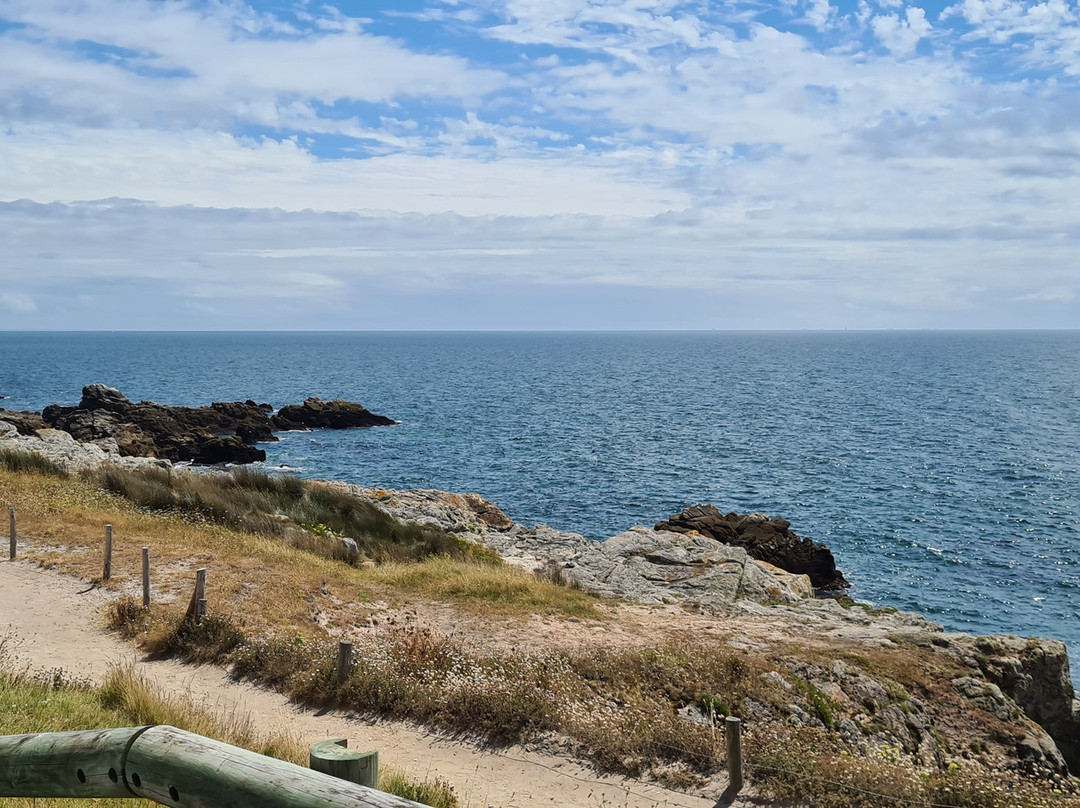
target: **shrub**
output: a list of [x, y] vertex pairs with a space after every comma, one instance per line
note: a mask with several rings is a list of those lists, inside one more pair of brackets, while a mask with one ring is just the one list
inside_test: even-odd
[[69, 476], [67, 470], [60, 464], [40, 454], [19, 449], [3, 448], [0, 452], [0, 468], [13, 472], [28, 473], [64, 478]]

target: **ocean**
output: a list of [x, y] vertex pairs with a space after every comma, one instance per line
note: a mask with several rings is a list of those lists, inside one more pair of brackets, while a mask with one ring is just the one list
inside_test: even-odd
[[279, 406], [313, 396], [351, 399], [402, 424], [360, 431], [292, 433], [267, 446], [267, 467], [284, 467], [305, 477], [344, 480], [367, 486], [478, 492], [523, 524], [544, 523], [600, 540], [634, 525], [652, 525], [687, 506], [710, 501], [722, 511], [762, 512], [790, 520], [794, 532], [830, 546], [857, 599], [923, 614], [951, 630], [1053, 637], [1067, 641], [1075, 664], [1080, 643], [1080, 332], [355, 333], [0, 333], [0, 407], [39, 410], [50, 403], [75, 404], [84, 384], [107, 383], [135, 399], [193, 406], [249, 398]]

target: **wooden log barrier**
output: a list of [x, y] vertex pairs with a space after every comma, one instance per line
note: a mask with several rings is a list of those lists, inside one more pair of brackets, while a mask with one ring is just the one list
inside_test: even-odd
[[0, 797], [130, 797], [131, 793], [123, 781], [124, 758], [128, 747], [146, 728], [124, 728], [77, 732], [49, 733], [0, 737]]
[[59, 797], [78, 798], [143, 797], [164, 805], [188, 808], [422, 808], [420, 804], [354, 783], [167, 726], [0, 737], [0, 797]]
[[326, 740], [312, 746], [309, 754], [310, 768], [341, 779], [371, 788], [378, 788], [378, 751], [372, 751], [361, 753], [350, 751], [347, 747], [347, 739], [339, 738]]

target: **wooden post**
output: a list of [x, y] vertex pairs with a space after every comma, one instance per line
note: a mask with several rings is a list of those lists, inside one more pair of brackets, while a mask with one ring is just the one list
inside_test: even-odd
[[323, 741], [312, 746], [309, 755], [309, 764], [311, 769], [373, 789], [378, 789], [378, 751], [362, 753], [351, 752], [347, 748], [347, 740], [342, 738]]
[[741, 790], [743, 783], [743, 763], [741, 737], [741, 719], [729, 715], [725, 720], [725, 737], [727, 749], [727, 765], [729, 780], [729, 784], [725, 793], [735, 794]]
[[351, 674], [352, 662], [352, 654], [353, 646], [350, 642], [339, 641], [336, 670], [336, 681], [339, 686], [343, 686]]
[[103, 572], [102, 581], [109, 581], [111, 576], [113, 535], [113, 527], [110, 523], [105, 526], [105, 547]]
[[142, 547], [142, 585], [143, 607], [148, 609], [151, 602], [149, 568], [149, 547]]
[[205, 592], [207, 572], [207, 568], [199, 568], [196, 572], [196, 580], [193, 594], [184, 618], [185, 622], [190, 621], [199, 622], [206, 613], [206, 601]]
[[16, 560], [17, 529], [16, 531], [16, 511], [15, 507], [9, 507], [9, 533], [10, 537], [9, 552], [9, 560]]

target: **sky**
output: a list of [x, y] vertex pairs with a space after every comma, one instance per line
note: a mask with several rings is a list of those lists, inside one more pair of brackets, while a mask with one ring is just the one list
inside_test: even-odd
[[0, 329], [332, 330], [1080, 328], [1080, 10], [1076, 0], [968, 0], [914, 4], [899, 0], [808, 0], [696, 2], [633, 0], [411, 0], [395, 3], [196, 0], [0, 0]]

